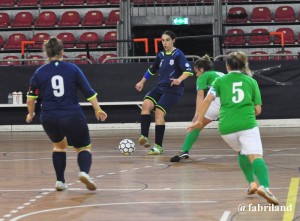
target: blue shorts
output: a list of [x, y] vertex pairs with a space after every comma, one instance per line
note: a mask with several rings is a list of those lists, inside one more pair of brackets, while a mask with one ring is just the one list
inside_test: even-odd
[[82, 114], [75, 114], [77, 115], [72, 115], [59, 118], [55, 117], [49, 117], [41, 116], [40, 119], [43, 127], [46, 133], [52, 142], [56, 143], [62, 141], [66, 137], [69, 146], [73, 146], [77, 148], [85, 147], [91, 144], [90, 136], [85, 116]]
[[148, 99], [152, 101], [154, 103], [155, 107], [161, 109], [165, 114], [176, 104], [183, 93], [183, 87], [156, 86], [155, 88], [148, 92], [144, 98], [144, 99]]

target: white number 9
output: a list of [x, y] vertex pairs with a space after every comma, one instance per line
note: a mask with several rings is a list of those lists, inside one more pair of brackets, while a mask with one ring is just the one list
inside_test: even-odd
[[244, 92], [241, 88], [237, 88], [242, 86], [242, 82], [235, 82], [233, 83], [232, 92], [233, 94], [237, 93], [237, 95], [235, 95], [232, 97], [232, 101], [235, 103], [240, 103], [244, 98]]
[[51, 82], [53, 90], [53, 92], [54, 96], [59, 97], [63, 96], [64, 94], [64, 81], [62, 77], [58, 75], [56, 75], [52, 77]]

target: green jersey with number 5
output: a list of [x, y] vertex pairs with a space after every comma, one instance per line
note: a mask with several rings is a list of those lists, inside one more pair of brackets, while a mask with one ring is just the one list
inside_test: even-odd
[[262, 105], [261, 96], [259, 88], [256, 80], [242, 73], [237, 71], [233, 71], [222, 77], [217, 79], [213, 84], [213, 89], [215, 92], [217, 97], [220, 97], [221, 105], [219, 117], [219, 130], [222, 135], [228, 134], [236, 132], [253, 128], [257, 126], [254, 105]]

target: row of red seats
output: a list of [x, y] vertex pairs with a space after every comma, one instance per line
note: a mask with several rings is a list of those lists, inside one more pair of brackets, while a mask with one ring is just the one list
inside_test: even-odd
[[35, 22], [34, 23], [33, 15], [29, 12], [18, 12], [11, 22], [8, 14], [4, 12], [0, 12], [0, 28], [6, 28], [10, 25], [12, 27], [30, 27], [33, 25], [36, 27], [54, 27], [56, 24], [61, 27], [70, 26], [79, 26], [80, 24], [83, 26], [101, 26], [105, 23], [105, 26], [115, 26], [120, 19], [120, 10], [112, 10], [109, 14], [106, 20], [105, 20], [102, 12], [97, 10], [89, 11], [84, 15], [82, 21], [78, 11], [67, 11], [62, 14], [60, 19], [57, 23], [57, 17], [54, 11], [44, 11], [39, 14]]
[[[270, 22], [274, 20], [274, 22], [295, 22], [296, 20], [296, 14], [294, 9], [290, 6], [281, 6], [277, 7], [274, 13], [274, 18], [272, 16], [271, 10], [267, 7], [264, 6], [254, 7], [249, 18], [250, 23], [251, 22]], [[226, 20], [227, 23], [246, 23], [248, 20], [248, 15], [245, 8], [239, 6], [237, 7], [233, 7], [229, 9]], [[298, 19], [299, 21], [300, 19], [300, 14], [299, 12]]]
[[[56, 36], [60, 39], [64, 42], [64, 48], [74, 48], [75, 45], [77, 49], [78, 48], [85, 48], [87, 42], [90, 49], [91, 48], [98, 48], [99, 46], [103, 48], [111, 47], [115, 48], [117, 46], [117, 42], [112, 42], [117, 40], [117, 31], [109, 31], [104, 35], [102, 41], [105, 42], [99, 44], [100, 40], [101, 40], [99, 36], [96, 32], [85, 32], [81, 34], [78, 41], [75, 38], [74, 34], [66, 32], [61, 33]], [[32, 39], [28, 39], [24, 34], [20, 33], [15, 33], [10, 35], [6, 42], [0, 34], [0, 46], [7, 50], [14, 49], [21, 49], [21, 42], [29, 40], [36, 41], [36, 43], [28, 46], [30, 48], [41, 49], [44, 41], [50, 39], [50, 35], [47, 33], [38, 33], [33, 35]]]
[[[249, 41], [247, 41], [247, 37], [242, 35], [246, 34], [244, 33], [243, 29], [229, 29], [226, 34], [233, 35], [241, 35], [239, 36], [225, 37], [223, 42], [224, 46], [237, 45], [244, 45], [248, 42], [251, 45], [267, 45], [271, 43], [273, 38], [273, 43], [276, 44], [280, 44], [281, 40], [280, 36], [271, 37], [268, 33], [270, 32], [266, 29], [260, 28], [256, 28], [258, 29], [253, 29], [250, 34], [267, 34], [265, 35], [255, 35], [249, 36]], [[295, 44], [296, 42], [296, 38], [294, 32], [291, 28], [279, 28], [275, 31], [278, 32], [282, 32], [284, 35], [284, 43], [287, 44]], [[300, 33], [297, 35], [299, 35], [298, 39], [300, 40]]]
[[[19, 7], [28, 6], [37, 7], [39, 3], [42, 7], [45, 6], [56, 6], [67, 5], [65, 6], [72, 5], [85, 5], [83, 4], [92, 5], [105, 5], [109, 3], [110, 4], [116, 5], [120, 4], [120, 0], [1, 0], [0, 3], [0, 7], [14, 7], [15, 5]], [[168, 3], [166, 4], [179, 3], [212, 3], [215, 1], [213, 0], [132, 0], [133, 4], [161, 4]], [[236, 0], [228, 0], [228, 2], [234, 2]], [[226, 0], [223, 0], [223, 2], [227, 2]]]
[[[19, 59], [19, 57], [15, 55], [4, 56], [3, 59], [5, 61], [0, 61], [0, 65], [21, 65], [21, 61], [14, 61], [11, 59]], [[45, 59], [44, 58], [44, 57], [40, 55], [32, 55], [26, 58], [29, 59], [33, 59], [30, 61], [26, 61], [25, 64], [28, 65], [41, 65], [45, 63], [45, 61], [40, 59]], [[109, 59], [109, 60], [106, 58], [118, 57], [116, 56], [118, 55], [109, 53], [110, 54], [104, 54], [99, 57], [98, 62], [100, 64], [104, 63], [106, 64], [115, 63], [118, 61], [115, 59]], [[86, 60], [74, 60], [74, 63], [77, 64], [88, 64], [90, 63]], [[87, 55], [85, 54], [81, 54], [74, 57], [80, 59], [87, 58]], [[95, 63], [95, 59], [90, 54], [90, 59], [92, 63]], [[64, 55], [64, 58], [68, 58], [68, 57]], [[35, 59], [39, 59], [40, 60], [37, 60]], [[70, 62], [72, 62], [71, 59]]]
[[[291, 55], [281, 56], [257, 56], [260, 55], [268, 55], [268, 53], [264, 51], [252, 51], [249, 56], [249, 60], [296, 60], [296, 56]], [[285, 49], [284, 54], [292, 54], [292, 52]], [[283, 54], [281, 50], [279, 51], [278, 51], [274, 54], [279, 54], [277, 55]], [[252, 55], [258, 55], [256, 56], [250, 56]]]
[[108, 3], [113, 4], [120, 4], [120, 0], [1, 0], [0, 3], [0, 7], [14, 7], [15, 5], [20, 7], [25, 6], [33, 6], [31, 7], [38, 6], [39, 3], [42, 6], [51, 6], [70, 5], [84, 5], [85, 3], [88, 5], [104, 5]]

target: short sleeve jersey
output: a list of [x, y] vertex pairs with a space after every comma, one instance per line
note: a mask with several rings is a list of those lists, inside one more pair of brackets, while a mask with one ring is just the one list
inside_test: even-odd
[[68, 113], [69, 114], [76, 113], [81, 110], [78, 99], [77, 90], [78, 92], [78, 88], [88, 100], [92, 98], [98, 94], [92, 89], [92, 88], [85, 76], [79, 67], [74, 64], [66, 62], [60, 61], [52, 61], [49, 63], [44, 65], [37, 69], [31, 79], [30, 84], [29, 90], [27, 96], [35, 98], [41, 98], [42, 110], [42, 114], [45, 116], [55, 116], [60, 117], [64, 116]]
[[209, 89], [212, 84], [216, 78], [223, 76], [224, 76], [224, 73], [219, 72], [212, 70], [205, 72], [198, 77], [196, 83], [196, 91]]
[[220, 97], [221, 105], [219, 117], [219, 130], [222, 135], [228, 134], [244, 130], [251, 129], [257, 126], [254, 105], [262, 105], [261, 94], [256, 80], [238, 71], [234, 71], [229, 73], [223, 77], [216, 79], [212, 86], [211, 90], [216, 93], [216, 96]]
[[[182, 51], [176, 48], [172, 51], [173, 52], [167, 53], [165, 50], [160, 52], [157, 56], [154, 62], [150, 67], [148, 70], [152, 76], [153, 75], [158, 74], [159, 78], [158, 79], [158, 85], [163, 86], [170, 86], [171, 82], [170, 78], [175, 78], [175, 79], [181, 76], [183, 72], [187, 72], [188, 73], [192, 76], [193, 74], [191, 66], [187, 60], [185, 56]], [[183, 82], [179, 85], [183, 87]]]

